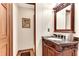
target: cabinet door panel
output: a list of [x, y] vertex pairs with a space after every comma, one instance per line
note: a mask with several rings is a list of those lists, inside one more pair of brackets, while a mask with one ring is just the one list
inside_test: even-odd
[[55, 52], [53, 50], [49, 49], [48, 50], [48, 56], [55, 56]]
[[71, 49], [63, 51], [63, 56], [73, 56], [74, 51], [72, 50], [74, 49]]
[[46, 56], [48, 55], [48, 49], [46, 45], [44, 43], [43, 50], [43, 55]]

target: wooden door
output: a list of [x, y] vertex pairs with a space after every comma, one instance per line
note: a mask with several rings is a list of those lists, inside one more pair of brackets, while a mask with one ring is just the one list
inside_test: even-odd
[[11, 20], [10, 22], [11, 18], [12, 14], [11, 16], [10, 4], [5, 3], [7, 4], [0, 3], [0, 56], [8, 56], [12, 54], [10, 54], [11, 50], [11, 46], [10, 48], [11, 44], [11, 41], [9, 40], [13, 40], [11, 38], [11, 27], [10, 29], [11, 23], [10, 24]]

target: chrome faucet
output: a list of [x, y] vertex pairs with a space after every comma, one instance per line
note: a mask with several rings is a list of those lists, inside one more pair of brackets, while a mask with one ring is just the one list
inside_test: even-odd
[[66, 36], [63, 36], [63, 40], [66, 41]]

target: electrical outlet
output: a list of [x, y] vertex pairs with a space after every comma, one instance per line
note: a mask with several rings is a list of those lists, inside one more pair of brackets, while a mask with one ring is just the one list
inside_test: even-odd
[[48, 27], [48, 32], [50, 32], [50, 29]]

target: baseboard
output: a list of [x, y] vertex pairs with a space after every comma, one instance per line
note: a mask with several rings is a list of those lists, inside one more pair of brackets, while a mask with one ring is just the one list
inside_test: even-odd
[[21, 56], [21, 54], [26, 52], [30, 52], [30, 56], [34, 56], [34, 52], [33, 48], [28, 49], [18, 50], [16, 57], [17, 56]]

